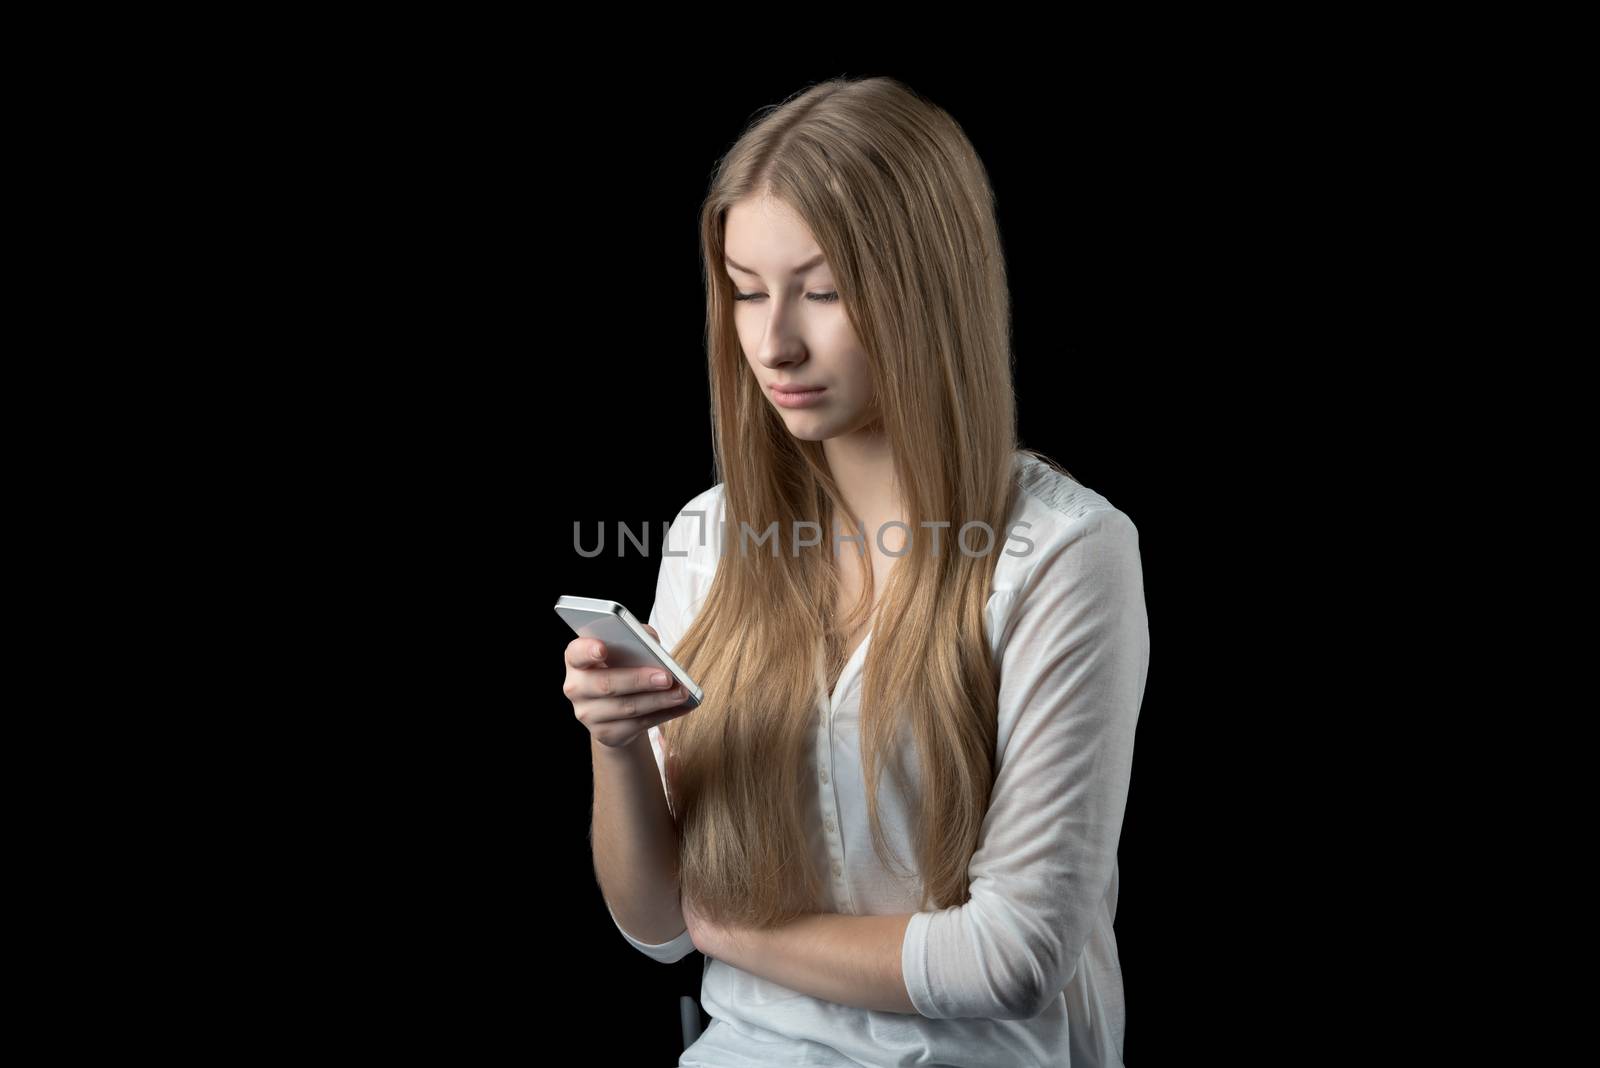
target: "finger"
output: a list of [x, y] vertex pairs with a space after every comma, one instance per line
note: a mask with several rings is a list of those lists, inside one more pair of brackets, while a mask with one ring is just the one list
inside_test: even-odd
[[639, 669], [632, 677], [631, 684], [635, 691], [662, 691], [677, 686], [676, 679], [668, 672], [663, 669], [655, 667], [647, 667]]
[[[617, 705], [617, 715], [628, 716], [625, 702], [636, 698], [644, 702], [639, 707], [648, 708], [651, 700], [677, 693], [684, 699], [683, 689], [669, 673], [658, 668], [608, 669], [601, 665], [574, 676], [574, 684], [582, 696], [592, 699], [608, 699]], [[658, 675], [663, 679], [659, 682], [655, 681]]]
[[646, 730], [652, 727], [690, 713], [695, 709], [684, 705], [678, 706], [644, 716], [637, 717], [636, 722], [641, 723]]
[[568, 666], [579, 668], [589, 668], [597, 666], [604, 660], [604, 643], [596, 639], [578, 638], [570, 642], [566, 648], [565, 659]]
[[682, 707], [687, 700], [687, 695], [678, 687], [670, 691], [641, 693], [618, 696], [603, 696], [590, 699], [590, 710], [585, 718], [591, 723], [599, 723], [621, 720], [633, 722], [645, 721], [653, 716]]

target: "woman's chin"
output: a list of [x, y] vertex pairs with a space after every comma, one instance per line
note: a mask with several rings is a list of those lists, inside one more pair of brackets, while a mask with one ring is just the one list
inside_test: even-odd
[[803, 410], [780, 410], [780, 415], [792, 436], [804, 440], [820, 441], [835, 435], [834, 420], [824, 418], [813, 411]]
[[824, 419], [817, 415], [802, 411], [784, 413], [785, 424], [792, 437], [802, 440], [820, 442], [853, 434], [868, 434], [881, 433], [883, 428], [881, 415], [874, 414], [860, 417], [854, 426], [837, 418]]
[[834, 436], [831, 430], [820, 425], [810, 426], [797, 426], [792, 424], [788, 427], [792, 437], [801, 440], [817, 442], [825, 441]]

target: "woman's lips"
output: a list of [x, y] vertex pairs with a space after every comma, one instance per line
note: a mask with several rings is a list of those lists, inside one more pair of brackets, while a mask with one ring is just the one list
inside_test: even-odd
[[776, 387], [772, 387], [771, 391], [776, 403], [785, 408], [801, 408], [809, 406], [819, 401], [825, 391], [825, 386], [799, 392], [784, 392]]

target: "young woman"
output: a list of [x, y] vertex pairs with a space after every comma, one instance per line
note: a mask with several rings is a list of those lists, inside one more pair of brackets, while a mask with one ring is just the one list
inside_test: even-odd
[[1117, 852], [1150, 650], [1137, 531], [1127, 514], [1016, 439], [1006, 275], [987, 175], [957, 123], [893, 78], [820, 83], [761, 117], [723, 159], [701, 214], [718, 482], [687, 503], [669, 529], [649, 626], [706, 694], [694, 711], [632, 669], [606, 669], [599, 643], [579, 638], [568, 647], [566, 692], [595, 740], [597, 874], [619, 932], [646, 955], [670, 963], [698, 947], [707, 957], [700, 1001], [713, 1022], [678, 1062], [684, 1066], [802, 1065], [1121, 1066], [1125, 1012], [1115, 935]]

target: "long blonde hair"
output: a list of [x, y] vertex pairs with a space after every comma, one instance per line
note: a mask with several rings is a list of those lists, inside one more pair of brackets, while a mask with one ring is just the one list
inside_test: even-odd
[[[818, 654], [831, 681], [846, 661], [845, 638], [874, 611], [871, 567], [847, 619], [835, 620], [841, 581], [832, 551], [835, 523], [858, 534], [819, 445], [790, 435], [745, 361], [734, 321], [733, 285], [724, 270], [723, 228], [728, 207], [751, 196], [778, 198], [806, 223], [830, 266], [843, 307], [866, 352], [912, 540], [888, 579], [872, 621], [862, 686], [861, 751], [875, 849], [892, 871], [878, 813], [878, 788], [886, 767], [907, 787], [901, 731], [913, 738], [924, 788], [912, 801], [924, 908], [952, 907], [968, 899], [967, 865], [976, 849], [993, 782], [998, 678], [985, 633], [985, 611], [1013, 500], [1013, 463], [1018, 450], [1058, 464], [1017, 444], [1006, 276], [988, 176], [962, 129], [947, 113], [891, 77], [825, 80], [762, 112], [720, 161], [701, 211], [714, 446], [728, 536], [703, 606], [673, 652], [707, 694], [702, 707], [661, 727], [671, 759], [671, 796], [678, 827], [681, 891], [713, 920], [763, 928], [821, 909], [822, 875], [812, 863], [803, 810], [815, 787], [805, 775], [822, 699]], [[967, 556], [951, 543], [964, 523], [982, 520], [996, 536], [990, 553]], [[777, 520], [777, 544], [740, 551], [741, 523], [759, 534]], [[816, 522], [823, 533], [819, 546], [797, 545], [795, 521]], [[936, 556], [922, 521], [948, 522]]]

